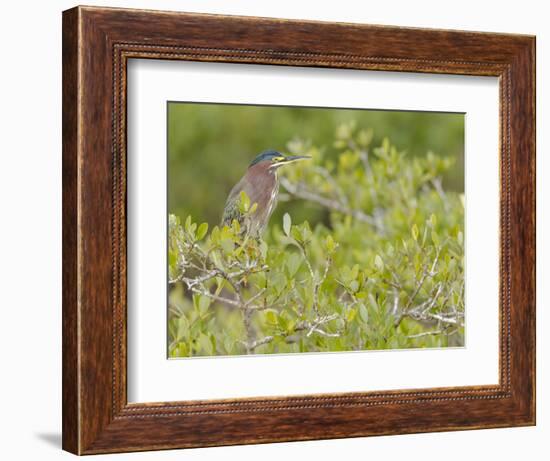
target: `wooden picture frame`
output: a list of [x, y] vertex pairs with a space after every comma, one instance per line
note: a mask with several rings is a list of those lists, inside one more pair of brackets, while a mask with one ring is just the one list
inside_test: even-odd
[[[75, 454], [85, 454], [255, 443], [531, 425], [535, 424], [535, 38], [528, 36], [393, 27], [87, 7], [76, 7], [63, 14], [63, 448]], [[497, 76], [500, 83], [500, 308], [499, 385], [302, 396], [142, 404], [128, 404], [126, 396], [126, 111], [126, 63], [133, 58], [227, 62], [466, 75]]]

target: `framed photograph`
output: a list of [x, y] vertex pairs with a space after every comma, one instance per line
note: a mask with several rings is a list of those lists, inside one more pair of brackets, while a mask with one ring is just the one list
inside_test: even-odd
[[63, 13], [63, 449], [84, 454], [532, 425], [535, 417], [535, 38], [528, 36], [87, 7], [76, 7]]

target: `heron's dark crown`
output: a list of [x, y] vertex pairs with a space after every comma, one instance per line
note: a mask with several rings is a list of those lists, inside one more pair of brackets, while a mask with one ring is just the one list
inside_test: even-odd
[[249, 167], [250, 167], [259, 163], [267, 160], [271, 161], [276, 158], [280, 157], [284, 157], [281, 153], [275, 150], [270, 149], [264, 151], [255, 157], [255, 159], [250, 163]]

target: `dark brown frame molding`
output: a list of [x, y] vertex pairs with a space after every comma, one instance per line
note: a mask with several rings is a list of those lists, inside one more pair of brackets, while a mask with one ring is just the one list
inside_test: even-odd
[[[83, 454], [423, 432], [531, 425], [535, 424], [535, 38], [531, 36], [418, 29], [393, 27], [86, 7], [79, 7], [63, 12], [63, 449]], [[495, 386], [484, 386], [242, 399], [128, 404], [126, 396], [126, 64], [132, 58], [207, 61], [492, 76], [500, 77], [500, 350], [499, 354], [500, 382]]]

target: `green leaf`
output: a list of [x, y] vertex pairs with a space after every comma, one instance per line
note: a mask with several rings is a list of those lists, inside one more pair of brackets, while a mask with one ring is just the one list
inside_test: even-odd
[[383, 140], [382, 145], [383, 150], [386, 152], [388, 152], [390, 148], [390, 142], [388, 138], [386, 136]]
[[201, 350], [204, 354], [202, 355], [212, 355], [213, 353], [213, 348], [211, 340], [206, 334], [202, 333], [201, 333], [198, 340], [198, 346], [199, 344]]
[[447, 268], [448, 272], [454, 272], [456, 269], [457, 263], [455, 259], [453, 257], [449, 262]]
[[241, 229], [241, 227], [239, 222], [237, 219], [233, 219], [231, 224], [232, 228], [236, 234], [240, 233]]
[[276, 325], [278, 322], [277, 318], [277, 314], [272, 310], [268, 310], [266, 313], [266, 319], [269, 324]]
[[191, 355], [189, 352], [189, 350], [187, 344], [182, 342], [178, 344], [178, 355], [181, 357], [187, 357]]
[[200, 296], [198, 304], [199, 310], [199, 311], [203, 316], [205, 314], [209, 307], [211, 301], [209, 297], [205, 296]]
[[205, 236], [208, 230], [208, 223], [204, 222], [206, 223], [202, 223], [198, 228], [196, 235], [197, 240], [202, 240]]
[[178, 320], [177, 339], [182, 339], [186, 337], [189, 332], [189, 323], [187, 319], [183, 314]]
[[220, 277], [216, 277], [216, 285], [217, 283], [215, 294], [218, 295], [220, 294], [222, 290], [226, 283], [225, 279], [224, 279]]
[[298, 227], [294, 226], [292, 226], [290, 232], [293, 239], [300, 243], [303, 242], [303, 237]]
[[326, 238], [325, 241], [325, 245], [328, 252], [331, 253], [336, 249], [336, 244], [332, 236], [332, 235], [329, 234]]
[[411, 229], [411, 233], [414, 240], [417, 241], [419, 234], [419, 230], [416, 224], [414, 224]]
[[372, 140], [373, 136], [373, 131], [374, 130], [371, 129], [367, 130], [362, 130], [358, 133], [357, 137], [357, 141], [360, 146], [366, 147], [369, 145]]
[[283, 217], [283, 227], [284, 233], [288, 236], [290, 235], [291, 225], [291, 218], [289, 214], [287, 213], [285, 213]]
[[246, 193], [245, 191], [241, 191], [240, 195], [241, 201], [246, 211], [249, 209], [250, 205], [250, 199]]
[[218, 226], [215, 226], [212, 230], [210, 235], [210, 239], [212, 243], [216, 245], [219, 243], [220, 237], [220, 230]]
[[172, 214], [169, 214], [169, 218], [168, 223], [170, 231], [171, 230], [176, 227], [179, 223], [179, 218]]
[[267, 257], [268, 247], [267, 243], [263, 241], [262, 240], [259, 247], [261, 256], [264, 260]]
[[355, 277], [352, 276], [351, 269], [347, 266], [342, 266], [340, 269], [340, 277], [344, 285], [348, 285], [350, 281]]
[[175, 270], [177, 261], [177, 254], [175, 251], [169, 250], [168, 255], [168, 257], [169, 267], [171, 271]]
[[223, 343], [225, 350], [227, 354], [232, 354], [234, 346], [234, 341], [228, 336], [227, 335], [224, 339]]
[[232, 239], [228, 238], [224, 238], [224, 239], [220, 241], [220, 244], [225, 253], [229, 253], [233, 252], [234, 248], [234, 243]]
[[186, 218], [185, 225], [185, 229], [187, 232], [191, 232], [192, 219], [190, 215]]
[[298, 254], [294, 253], [290, 255], [289, 255], [286, 261], [286, 263], [288, 270], [289, 277], [294, 277], [299, 268], [302, 263], [302, 256]]
[[359, 315], [361, 319], [364, 323], [368, 323], [369, 317], [368, 311], [366, 307], [363, 303], [360, 303], [359, 306]]
[[374, 262], [374, 264], [376, 268], [379, 272], [382, 272], [384, 269], [384, 263], [381, 257], [377, 254], [375, 257]]
[[244, 190], [240, 192], [240, 199], [239, 208], [241, 212], [242, 213], [247, 213], [250, 207], [250, 199]]
[[312, 236], [312, 232], [309, 225], [308, 221], [304, 221], [302, 225], [301, 234], [302, 232], [302, 241], [304, 242], [308, 242], [311, 240]]
[[353, 124], [349, 123], [343, 123], [337, 127], [336, 133], [336, 137], [342, 140], [346, 140], [350, 138], [354, 127]]

